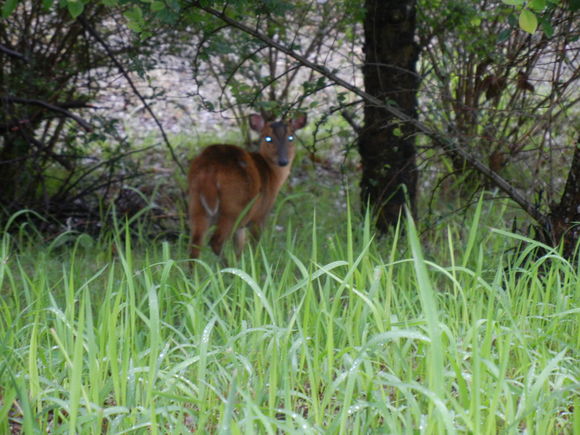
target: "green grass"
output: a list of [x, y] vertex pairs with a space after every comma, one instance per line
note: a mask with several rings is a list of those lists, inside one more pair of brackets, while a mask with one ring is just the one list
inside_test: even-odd
[[505, 205], [479, 202], [466, 221], [450, 221], [422, 232], [421, 223], [402, 222], [400, 230], [387, 237], [374, 237], [371, 223], [342, 210], [322, 209], [321, 199], [298, 193], [282, 199], [260, 244], [248, 246], [239, 262], [227, 250], [225, 264], [206, 251], [194, 267], [186, 258], [186, 236], [175, 242], [151, 241], [143, 237], [127, 237], [126, 227], [98, 238], [68, 233], [46, 244], [29, 226], [1, 237], [0, 254], [0, 434], [20, 429], [26, 433], [187, 433], [191, 431], [240, 434], [263, 433], [411, 434], [472, 433], [479, 434], [518, 433], [537, 434], [580, 433], [579, 352], [580, 281], [577, 267], [552, 250], [501, 229]]

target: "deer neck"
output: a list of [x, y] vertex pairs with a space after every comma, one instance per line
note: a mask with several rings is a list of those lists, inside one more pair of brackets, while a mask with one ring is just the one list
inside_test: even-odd
[[255, 152], [254, 157], [258, 165], [262, 170], [260, 171], [263, 182], [263, 188], [268, 190], [277, 194], [289, 176], [292, 164], [292, 159], [286, 166], [282, 167], [275, 164], [261, 154]]

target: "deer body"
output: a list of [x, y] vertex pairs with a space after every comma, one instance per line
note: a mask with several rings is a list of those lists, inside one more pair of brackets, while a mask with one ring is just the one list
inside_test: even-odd
[[293, 142], [293, 132], [306, 124], [306, 117], [302, 116], [289, 122], [281, 122], [266, 123], [260, 115], [251, 115], [250, 120], [251, 128], [260, 132], [260, 152], [249, 152], [237, 146], [220, 144], [207, 147], [191, 163], [188, 176], [189, 194], [189, 221], [191, 233], [190, 252], [192, 258], [199, 258], [200, 248], [210, 227], [215, 226], [215, 230], [210, 240], [210, 244], [214, 252], [219, 255], [226, 240], [235, 232], [234, 237], [236, 253], [240, 254], [245, 241], [245, 228], [250, 227], [254, 235], [258, 236], [273, 205], [280, 189], [288, 177], [295, 152]]

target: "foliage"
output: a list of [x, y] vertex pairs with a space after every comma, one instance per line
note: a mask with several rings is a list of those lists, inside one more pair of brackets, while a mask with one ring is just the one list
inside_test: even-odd
[[[578, 1], [450, 0], [418, 3], [419, 47], [422, 51], [422, 122], [443, 141], [421, 138], [423, 166], [439, 176], [434, 180], [426, 176], [425, 187], [445, 185], [450, 173], [468, 181], [451, 187], [468, 196], [481, 188], [496, 189], [498, 176], [504, 179], [508, 196], [521, 191], [527, 210], [537, 210], [544, 223], [556, 214], [567, 175], [562, 169], [569, 167], [576, 141], [578, 89]], [[192, 59], [192, 74], [198, 85], [191, 93], [200, 96], [205, 109], [224, 110], [238, 120], [246, 143], [249, 139], [244, 118], [250, 107], [277, 115], [293, 110], [305, 110], [317, 116], [315, 133], [324, 130], [327, 119], [331, 136], [335, 125], [341, 125], [336, 141], [342, 145], [355, 143], [361, 130], [360, 77], [363, 4], [360, 0], [321, 2], [276, 0], [196, 1], [170, 0], [166, 1], [108, 0], [100, 2], [67, 0], [42, 2], [41, 12], [48, 17], [58, 17], [64, 24], [57, 29], [75, 28], [96, 9], [102, 13], [93, 24], [108, 37], [109, 46], [119, 49], [120, 65], [144, 77], [160, 55], [169, 53]], [[4, 156], [2, 161], [21, 162], [40, 171], [28, 181], [30, 195], [40, 197], [38, 186], [50, 186], [46, 172], [61, 175], [59, 183], [71, 176], [67, 168], [58, 167], [69, 148], [87, 150], [86, 146], [73, 147], [69, 142], [78, 138], [71, 116], [44, 110], [29, 114], [30, 105], [15, 104], [13, 97], [6, 114], [5, 130], [22, 129], [19, 121], [37, 117], [26, 135], [54, 134], [47, 143], [21, 139], [17, 147], [24, 150], [20, 156]], [[111, 68], [111, 63], [86, 65], [86, 59], [76, 53], [59, 73], [70, 72], [65, 89], [88, 103], [96, 93], [93, 79], [96, 65]], [[210, 6], [262, 33], [270, 42], [240, 31], [203, 9]], [[122, 34], [117, 40], [108, 14], [123, 15], [126, 25], [139, 39]], [[8, 1], [3, 4], [3, 16], [19, 18], [18, 10], [40, 2]], [[104, 60], [103, 49], [82, 31], [91, 59]], [[317, 72], [303, 67], [304, 60], [281, 53], [277, 46], [289, 48], [320, 66]], [[58, 98], [46, 77], [39, 88], [44, 102]], [[15, 69], [8, 76], [19, 83], [6, 85], [15, 88], [34, 78]], [[349, 92], [335, 88], [334, 76], [354, 85]], [[14, 164], [8, 181], [31, 173]], [[407, 133], [401, 120], [395, 120], [394, 135], [399, 138]], [[531, 31], [534, 19], [542, 31], [531, 34], [518, 29], [518, 21]], [[331, 117], [340, 112], [353, 129]], [[20, 61], [6, 51], [1, 55], [12, 64]], [[576, 218], [568, 214], [560, 219], [568, 225]], [[316, 152], [319, 137], [315, 134], [311, 152]], [[563, 234], [543, 235], [556, 242]], [[9, 199], [16, 210], [23, 203], [13, 199]], [[124, 56], [128, 46], [135, 51], [129, 56]], [[559, 225], [545, 224], [542, 229], [553, 228]], [[81, 37], [66, 40], [84, 42]], [[32, 69], [32, 76], [43, 76]], [[67, 22], [63, 17], [78, 17]], [[476, 166], [477, 176], [469, 169]], [[3, 139], [3, 145], [15, 141]], [[378, 162], [384, 168], [391, 163]], [[173, 38], [161, 37], [169, 32]], [[149, 101], [160, 97], [155, 93]]]
[[[193, 431], [237, 433], [370, 433], [514, 433], [572, 433], [573, 421], [578, 419], [578, 288], [578, 269], [553, 250], [525, 239], [519, 252], [509, 250], [522, 238], [503, 230], [489, 231], [485, 228], [503, 224], [506, 205], [479, 202], [466, 223], [459, 220], [431, 229], [422, 249], [413, 223], [407, 222], [407, 237], [374, 238], [369, 220], [359, 221], [346, 211], [333, 209], [336, 198], [326, 201], [304, 195], [287, 197], [279, 211], [289, 216], [284, 231], [267, 233], [259, 245], [227, 268], [209, 256], [192, 268], [184, 259], [187, 241], [153, 243], [126, 237], [129, 229], [120, 224], [117, 230], [96, 239], [84, 234], [67, 233], [39, 248], [37, 236], [26, 227], [4, 234], [0, 246], [0, 431], [51, 431], [92, 434], [125, 432], [182, 433]], [[337, 214], [344, 219], [342, 228], [336, 228]]]
[[[554, 31], [551, 16], [558, 7], [561, 2], [560, 0], [534, 0], [530, 1], [520, 0], [502, 0], [502, 3], [512, 6], [519, 12], [518, 23], [521, 29], [531, 34], [535, 32], [538, 27], [538, 23], [541, 23], [542, 29], [548, 37], [552, 36]], [[576, 0], [570, 0], [565, 8], [572, 12], [577, 12], [580, 8], [580, 1]], [[510, 16], [511, 20], [515, 21], [514, 16]]]
[[[0, 113], [0, 142], [1, 180], [4, 187], [0, 196], [2, 207], [9, 213], [23, 207], [45, 207], [50, 211], [55, 203], [61, 205], [90, 186], [82, 182], [95, 168], [85, 163], [94, 156], [88, 152], [91, 145], [103, 140], [113, 128], [112, 122], [94, 117], [88, 122], [71, 112], [89, 108], [97, 90], [87, 72], [93, 68], [103, 67], [103, 54], [81, 37], [83, 31], [80, 23], [71, 21], [66, 11], [52, 11], [39, 2], [22, 2], [18, 5], [4, 4], [4, 13], [11, 12], [9, 17], [2, 20], [0, 28], [1, 63], [0, 70], [0, 90], [2, 106]], [[103, 19], [106, 14], [102, 8], [92, 8], [87, 13], [93, 22]], [[101, 174], [114, 170], [112, 165], [103, 165]], [[124, 151], [121, 146], [114, 154], [119, 154]], [[100, 122], [104, 124], [94, 129]]]
[[[321, 97], [320, 91], [328, 87], [328, 83], [312, 71], [305, 68], [301, 63], [266, 44], [240, 32], [223, 25], [221, 21], [206, 18], [211, 25], [203, 28], [193, 59], [193, 75], [196, 79], [199, 94], [208, 110], [219, 110], [233, 112], [244, 135], [245, 141], [250, 142], [246, 119], [248, 109], [259, 110], [270, 118], [277, 118], [291, 111], [310, 111], [319, 106]], [[336, 4], [318, 5], [314, 3], [300, 1], [282, 8], [283, 2], [270, 2], [262, 8], [257, 6], [252, 20], [257, 27], [262, 24], [264, 33], [278, 43], [291, 47], [316, 62], [338, 65], [333, 46], [346, 42], [347, 38], [345, 34], [350, 24], [347, 8]], [[220, 90], [219, 94], [204, 91], [204, 81], [208, 79], [216, 83]], [[232, 11], [234, 16], [246, 16], [243, 8]], [[248, 8], [252, 8], [252, 2], [246, 2]]]
[[[574, 152], [578, 129], [579, 75], [578, 38], [580, 30], [576, 12], [570, 9], [547, 5], [543, 11], [542, 22], [550, 24], [550, 32], [537, 33], [532, 36], [518, 29], [511, 9], [496, 2], [454, 1], [432, 8], [426, 1], [419, 10], [424, 25], [420, 27], [421, 44], [424, 48], [423, 75], [425, 77], [423, 95], [424, 106], [423, 117], [432, 126], [442, 126], [463, 147], [523, 191], [540, 210], [550, 214], [553, 204], [559, 203], [568, 168]], [[444, 153], [447, 166], [456, 174], [463, 174], [469, 169], [463, 159], [452, 151], [447, 149]], [[486, 179], [475, 179], [473, 172], [466, 176], [472, 184], [458, 183], [456, 187], [492, 186]]]
[[[4, 221], [14, 211], [25, 208], [39, 211], [56, 219], [58, 227], [68, 220], [68, 227], [96, 230], [102, 226], [102, 208], [110, 208], [128, 183], [141, 175], [141, 169], [126, 157], [135, 153], [120, 128], [117, 114], [102, 110], [100, 100], [117, 76], [116, 60], [122, 58], [128, 69], [142, 71], [144, 64], [138, 56], [151, 56], [150, 45], [154, 40], [135, 42], [122, 24], [118, 23], [119, 14], [96, 3], [80, 2], [66, 10], [45, 1], [5, 2], [0, 26], [0, 184], [0, 221]], [[105, 47], [95, 41], [88, 29], [98, 32], [110, 44]], [[76, 14], [81, 5], [83, 20], [72, 20], [69, 14]]]

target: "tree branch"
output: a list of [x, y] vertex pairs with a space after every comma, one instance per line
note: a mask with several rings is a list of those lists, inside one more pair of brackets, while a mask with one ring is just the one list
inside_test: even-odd
[[51, 104], [40, 100], [6, 96], [2, 96], [4, 97], [0, 97], [0, 101], [4, 102], [21, 104], [34, 105], [39, 106], [54, 112], [60, 113], [72, 119], [78, 123], [84, 129], [89, 132], [92, 131], [92, 126], [86, 121], [63, 108], [58, 105]]
[[289, 48], [277, 42], [255, 29], [230, 17], [224, 13], [203, 4], [199, 1], [194, 0], [190, 4], [220, 19], [226, 23], [260, 40], [291, 57], [307, 67], [327, 78], [336, 84], [363, 98], [366, 102], [381, 108], [394, 117], [413, 126], [418, 131], [429, 137], [441, 146], [458, 154], [473, 168], [488, 178], [496, 186], [505, 193], [545, 229], [549, 231], [550, 227], [550, 220], [548, 216], [540, 212], [536, 206], [525, 198], [516, 188], [494, 171], [462, 148], [452, 139], [443, 133], [432, 129], [423, 123], [405, 113], [395, 106], [391, 105], [340, 78], [326, 67], [313, 62]]
[[27, 63], [29, 62], [28, 58], [24, 55], [3, 45], [0, 44], [0, 52], [12, 57], [23, 61]]
[[362, 128], [356, 121], [353, 117], [351, 113], [346, 110], [341, 110], [341, 115], [348, 123], [358, 136], [359, 135], [361, 134]]

